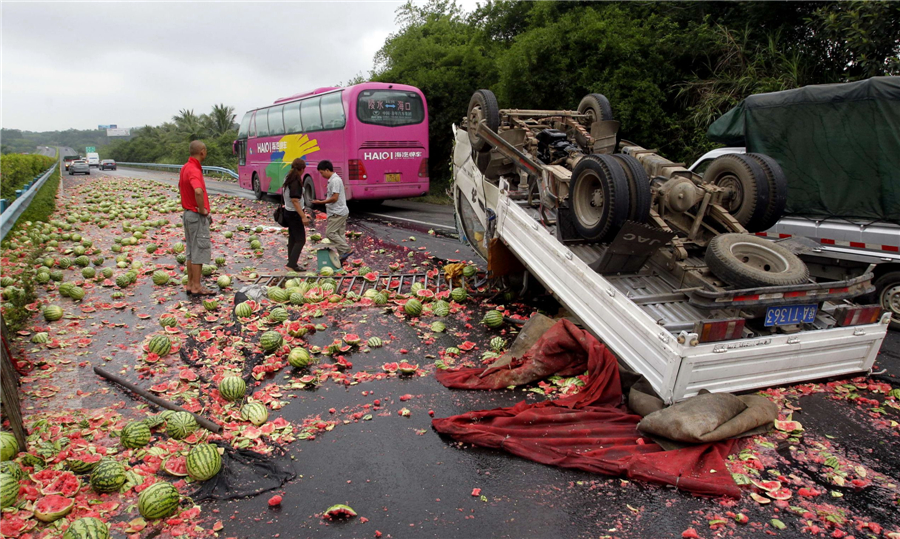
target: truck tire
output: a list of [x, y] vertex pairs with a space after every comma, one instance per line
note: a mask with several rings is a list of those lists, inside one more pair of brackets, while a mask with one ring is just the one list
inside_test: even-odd
[[740, 154], [728, 154], [716, 158], [709, 166], [703, 176], [704, 180], [718, 186], [732, 188], [735, 194], [734, 198], [726, 204], [726, 208], [738, 221], [741, 225], [751, 231], [761, 231], [757, 227], [763, 220], [769, 201], [769, 184], [764, 170], [753, 158]]
[[315, 199], [315, 189], [311, 177], [305, 177], [303, 185], [303, 196], [304, 204], [307, 209], [311, 211], [315, 208], [311, 201]]
[[878, 302], [884, 310], [891, 313], [891, 319], [890, 328], [894, 330], [900, 330], [900, 271], [893, 271], [880, 276], [873, 283], [876, 288], [875, 294]]
[[590, 242], [600, 242], [615, 236], [628, 218], [629, 211], [628, 182], [624, 171], [617, 161], [608, 155], [589, 155], [581, 159], [573, 169], [570, 199], [574, 217], [573, 222], [577, 231], [582, 238]]
[[713, 238], [708, 245], [705, 257], [705, 262], [714, 275], [723, 281], [740, 289], [770, 286], [781, 286], [798, 285], [806, 283], [809, 277], [808, 269], [801, 259], [784, 247], [763, 238], [747, 234], [728, 233], [719, 235]]
[[776, 224], [783, 214], [786, 204], [788, 188], [786, 178], [782, 169], [778, 163], [772, 158], [764, 154], [756, 153], [750, 153], [745, 154], [756, 161], [763, 169], [768, 180], [769, 198], [769, 203], [766, 207], [764, 214], [760, 222], [750, 231], [755, 232], [767, 230]]
[[490, 145], [485, 139], [478, 137], [476, 133], [477, 126], [483, 119], [486, 123], [486, 127], [497, 133], [499, 126], [499, 108], [497, 100], [494, 94], [490, 90], [482, 89], [475, 92], [471, 98], [468, 109], [468, 133], [470, 142], [473, 149], [478, 152], [490, 149]]
[[650, 213], [652, 196], [650, 186], [650, 177], [637, 159], [629, 155], [621, 154], [614, 154], [612, 157], [619, 163], [623, 170], [628, 181], [630, 202], [629, 207], [628, 220], [643, 223], [648, 222]]
[[587, 114], [591, 119], [590, 124], [594, 121], [610, 120], [614, 120], [614, 116], [612, 110], [610, 102], [604, 95], [597, 93], [592, 93], [584, 97], [578, 105], [577, 112], [583, 114]]
[[253, 172], [252, 179], [252, 187], [256, 200], [262, 200], [264, 194], [262, 190], [259, 178], [257, 174]]

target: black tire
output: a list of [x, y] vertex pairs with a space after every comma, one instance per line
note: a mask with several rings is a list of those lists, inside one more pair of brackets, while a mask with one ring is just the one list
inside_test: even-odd
[[714, 275], [723, 281], [740, 289], [773, 286], [799, 285], [808, 282], [809, 275], [807, 267], [800, 258], [785, 248], [766, 239], [749, 234], [728, 233], [719, 235], [713, 238], [708, 245], [705, 257], [705, 262]]
[[704, 180], [719, 186], [730, 187], [734, 190], [735, 196], [725, 207], [748, 231], [761, 231], [758, 227], [763, 221], [769, 201], [769, 184], [764, 169], [751, 157], [740, 154], [728, 154], [716, 158], [710, 165], [704, 175]]
[[768, 181], [769, 197], [769, 202], [765, 210], [763, 217], [756, 227], [750, 232], [764, 231], [774, 226], [784, 213], [787, 199], [787, 181], [782, 168], [774, 159], [764, 154], [754, 153], [750, 153], [745, 155], [747, 155], [756, 161], [759, 166], [763, 169]]
[[262, 200], [264, 195], [261, 188], [261, 184], [258, 175], [255, 173], [253, 173], [252, 178], [252, 187], [256, 200]]
[[470, 101], [468, 109], [468, 134], [473, 150], [480, 152], [490, 148], [489, 143], [485, 139], [478, 137], [476, 133], [477, 125], [484, 119], [487, 127], [496, 133], [499, 128], [499, 108], [497, 100], [494, 94], [490, 90], [482, 89], [475, 92]]
[[629, 191], [629, 208], [628, 219], [635, 222], [644, 223], [649, 220], [652, 197], [650, 186], [650, 177], [637, 159], [629, 155], [621, 154], [614, 154], [612, 157], [619, 163], [623, 170], [628, 181]]
[[587, 114], [592, 117], [591, 124], [593, 121], [610, 120], [614, 120], [614, 116], [612, 110], [610, 102], [604, 95], [597, 93], [592, 93], [584, 97], [578, 105], [577, 112], [583, 114]]
[[893, 271], [880, 276], [873, 283], [876, 288], [875, 295], [876, 300], [882, 307], [886, 311], [891, 313], [891, 319], [890, 328], [894, 330], [900, 331], [900, 271]]
[[628, 218], [629, 211], [628, 180], [618, 161], [607, 155], [589, 155], [580, 160], [573, 170], [570, 198], [570, 203], [574, 216], [573, 223], [580, 236], [590, 242], [600, 242], [615, 236]]
[[315, 199], [315, 190], [311, 178], [307, 177], [304, 181], [303, 188], [303, 196], [305, 207], [309, 210], [313, 210], [314, 206], [311, 201]]

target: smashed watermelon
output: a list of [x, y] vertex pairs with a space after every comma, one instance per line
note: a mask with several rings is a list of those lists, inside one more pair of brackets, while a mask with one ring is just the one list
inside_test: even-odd
[[774, 423], [774, 428], [780, 431], [787, 432], [802, 431], [803, 429], [802, 425], [796, 421], [778, 421], [777, 419]]
[[405, 374], [412, 374], [416, 372], [418, 368], [417, 364], [414, 365], [406, 362], [401, 362], [398, 366], [400, 373]]
[[350, 507], [346, 505], [342, 504], [337, 504], [328, 508], [323, 514], [323, 518], [348, 518], [357, 516], [357, 513]]
[[55, 494], [41, 498], [34, 504], [34, 514], [35, 518], [43, 522], [52, 522], [67, 515], [71, 511], [74, 506], [74, 499], [69, 498]]
[[186, 465], [186, 460], [184, 456], [173, 456], [164, 461], [163, 468], [165, 472], [173, 476], [184, 477], [188, 475]]
[[751, 480], [751, 483], [760, 489], [766, 491], [774, 491], [780, 489], [782, 486], [781, 482], [777, 481], [765, 481]]
[[62, 472], [59, 476], [46, 486], [41, 489], [41, 493], [45, 495], [61, 495], [67, 497], [73, 497], [80, 490], [81, 484], [77, 477], [71, 472]]
[[463, 351], [469, 351], [473, 350], [476, 346], [477, 345], [473, 342], [469, 341], [465, 341], [457, 347]]
[[370, 273], [366, 273], [363, 277], [367, 282], [374, 282], [377, 280], [378, 276], [377, 274], [373, 272], [368, 272]]
[[352, 345], [357, 345], [360, 343], [361, 339], [359, 335], [355, 334], [346, 334], [343, 338], [343, 339], [347, 344]]
[[766, 494], [773, 499], [782, 501], [790, 499], [793, 496], [790, 490], [786, 488], [780, 488], [772, 491], [767, 491]]
[[34, 528], [38, 524], [34, 519], [26, 518], [21, 514], [10, 515], [4, 514], [2, 519], [0, 519], [0, 534], [4, 537], [18, 537]]
[[395, 362], [391, 362], [393, 363], [385, 363], [382, 368], [385, 372], [392, 373], [396, 373], [399, 369], [399, 364]]

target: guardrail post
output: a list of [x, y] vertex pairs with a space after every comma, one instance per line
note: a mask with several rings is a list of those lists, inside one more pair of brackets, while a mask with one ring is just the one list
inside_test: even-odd
[[0, 199], [0, 214], [2, 214], [4, 210], [5, 211], [8, 206], [8, 201], [5, 199]]

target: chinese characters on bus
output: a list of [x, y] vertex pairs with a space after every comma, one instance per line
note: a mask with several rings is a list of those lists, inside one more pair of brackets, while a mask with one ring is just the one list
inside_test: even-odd
[[368, 110], [373, 111], [372, 115], [375, 116], [379, 115], [389, 117], [412, 117], [413, 104], [409, 101], [397, 100], [389, 100], [367, 99], [367, 106]]

